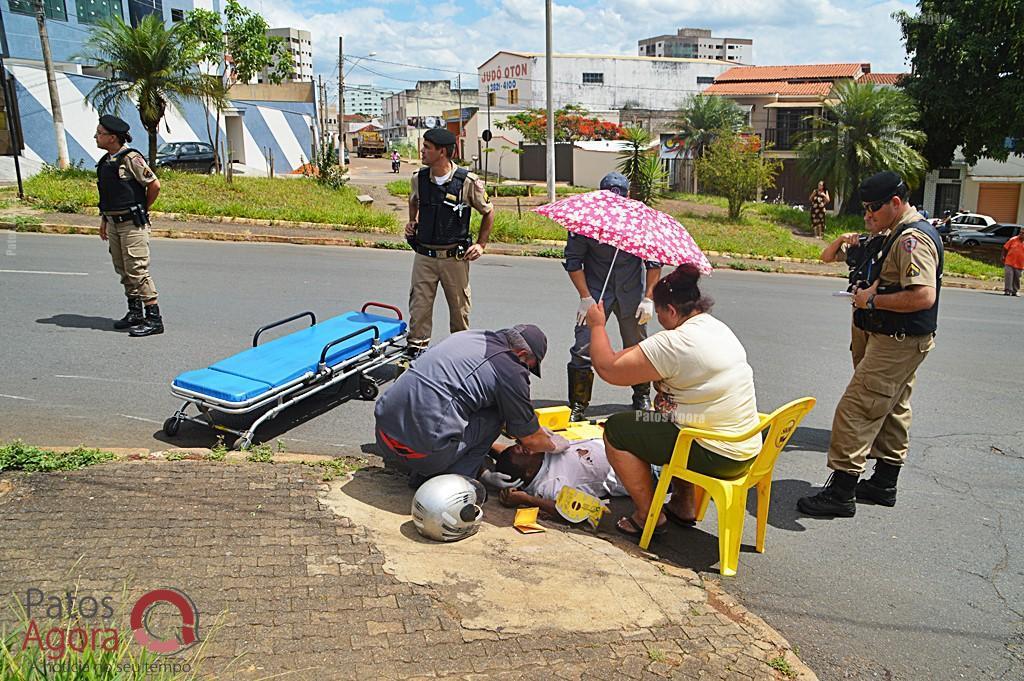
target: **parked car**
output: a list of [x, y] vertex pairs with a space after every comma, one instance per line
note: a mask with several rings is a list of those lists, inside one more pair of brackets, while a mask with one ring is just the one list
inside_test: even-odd
[[157, 168], [169, 168], [177, 170], [206, 173], [211, 173], [215, 171], [214, 152], [213, 147], [209, 144], [201, 142], [169, 142], [160, 146], [157, 151], [156, 164]]
[[1021, 224], [995, 224], [979, 230], [964, 229], [951, 232], [949, 236], [949, 244], [956, 246], [962, 246], [966, 248], [972, 248], [984, 245], [993, 246], [1002, 246], [1011, 238], [1020, 234]]
[[941, 218], [936, 226], [936, 228], [944, 242], [949, 242], [949, 236], [951, 232], [965, 230], [979, 231], [997, 224], [995, 219], [986, 215], [971, 213], [957, 213], [952, 218], [948, 227], [944, 225], [944, 221]]

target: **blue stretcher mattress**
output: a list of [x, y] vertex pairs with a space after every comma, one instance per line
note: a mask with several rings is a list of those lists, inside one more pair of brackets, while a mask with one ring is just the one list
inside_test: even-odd
[[[349, 312], [242, 352], [218, 362], [207, 368], [182, 373], [173, 382], [174, 386], [227, 402], [240, 403], [262, 395], [316, 369], [323, 347], [332, 341], [371, 325], [378, 329], [380, 342], [389, 340], [405, 332], [407, 323], [393, 318], [359, 312]], [[372, 332], [366, 332], [331, 348], [326, 357], [326, 364], [332, 367], [370, 349], [373, 338]]]

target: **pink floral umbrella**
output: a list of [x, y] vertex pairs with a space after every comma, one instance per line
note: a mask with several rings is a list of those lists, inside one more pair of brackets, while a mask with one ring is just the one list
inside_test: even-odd
[[570, 232], [591, 238], [646, 260], [654, 260], [670, 265], [694, 264], [705, 274], [712, 273], [712, 266], [683, 225], [670, 215], [652, 208], [639, 201], [625, 198], [607, 189], [576, 195], [533, 209], [537, 213], [555, 221]]

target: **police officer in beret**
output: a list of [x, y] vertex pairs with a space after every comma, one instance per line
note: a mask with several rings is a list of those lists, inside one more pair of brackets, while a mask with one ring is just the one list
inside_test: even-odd
[[[938, 232], [908, 203], [909, 188], [897, 174], [883, 171], [862, 182], [859, 191], [869, 229], [883, 238], [878, 248], [864, 248], [864, 262], [855, 263], [855, 270], [864, 274], [853, 290], [853, 344], [854, 375], [839, 402], [834, 415], [827, 465], [833, 472], [825, 486], [818, 494], [799, 499], [798, 510], [812, 516], [851, 517], [856, 513], [855, 499], [890, 507], [895, 505], [898, 476], [908, 454], [911, 417], [910, 399], [918, 367], [933, 348], [943, 270], [943, 246]], [[871, 478], [859, 480], [868, 459], [876, 460]]]
[[[591, 333], [585, 321], [587, 310], [596, 303], [595, 298], [600, 295], [606, 278], [609, 282], [603, 298], [605, 310], [615, 312], [624, 349], [634, 346], [647, 337], [646, 324], [654, 315], [652, 292], [660, 277], [662, 263], [645, 260], [621, 251], [588, 237], [569, 233], [564, 253], [564, 267], [580, 298], [576, 315], [575, 342], [570, 351], [570, 361], [567, 366], [570, 421], [581, 421], [590, 402], [594, 377], [589, 354]], [[617, 172], [611, 172], [601, 179], [600, 188], [627, 197], [629, 190], [629, 179]], [[636, 410], [651, 410], [650, 383], [633, 385], [632, 407]]]
[[[494, 221], [493, 207], [487, 198], [484, 182], [474, 174], [454, 164], [456, 137], [445, 128], [433, 128], [424, 133], [421, 156], [424, 166], [412, 176], [409, 204], [409, 218], [405, 232], [406, 238], [415, 253], [411, 281], [409, 309], [410, 319], [409, 346], [413, 354], [427, 348], [431, 338], [433, 309], [438, 283], [443, 288], [449, 309], [449, 326], [451, 334], [468, 329], [471, 304], [469, 274], [469, 264], [483, 256]], [[471, 239], [470, 221], [472, 208], [483, 215], [475, 244]]]
[[129, 336], [142, 337], [163, 333], [164, 328], [157, 300], [157, 292], [149, 271], [150, 253], [149, 245], [150, 227], [148, 211], [160, 193], [160, 183], [140, 152], [126, 145], [132, 140], [127, 122], [113, 115], [103, 115], [100, 119], [94, 136], [97, 146], [106, 152], [97, 165], [97, 181], [101, 219], [100, 238], [108, 242], [114, 268], [120, 278], [126, 294], [128, 311], [124, 317], [114, 322], [114, 329], [128, 329]]

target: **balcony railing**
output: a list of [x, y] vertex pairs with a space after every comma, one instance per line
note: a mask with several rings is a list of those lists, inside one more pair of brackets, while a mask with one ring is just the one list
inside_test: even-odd
[[793, 150], [801, 140], [801, 136], [810, 131], [811, 127], [776, 127], [765, 129], [763, 137], [765, 143], [770, 145], [772, 150], [781, 151]]

